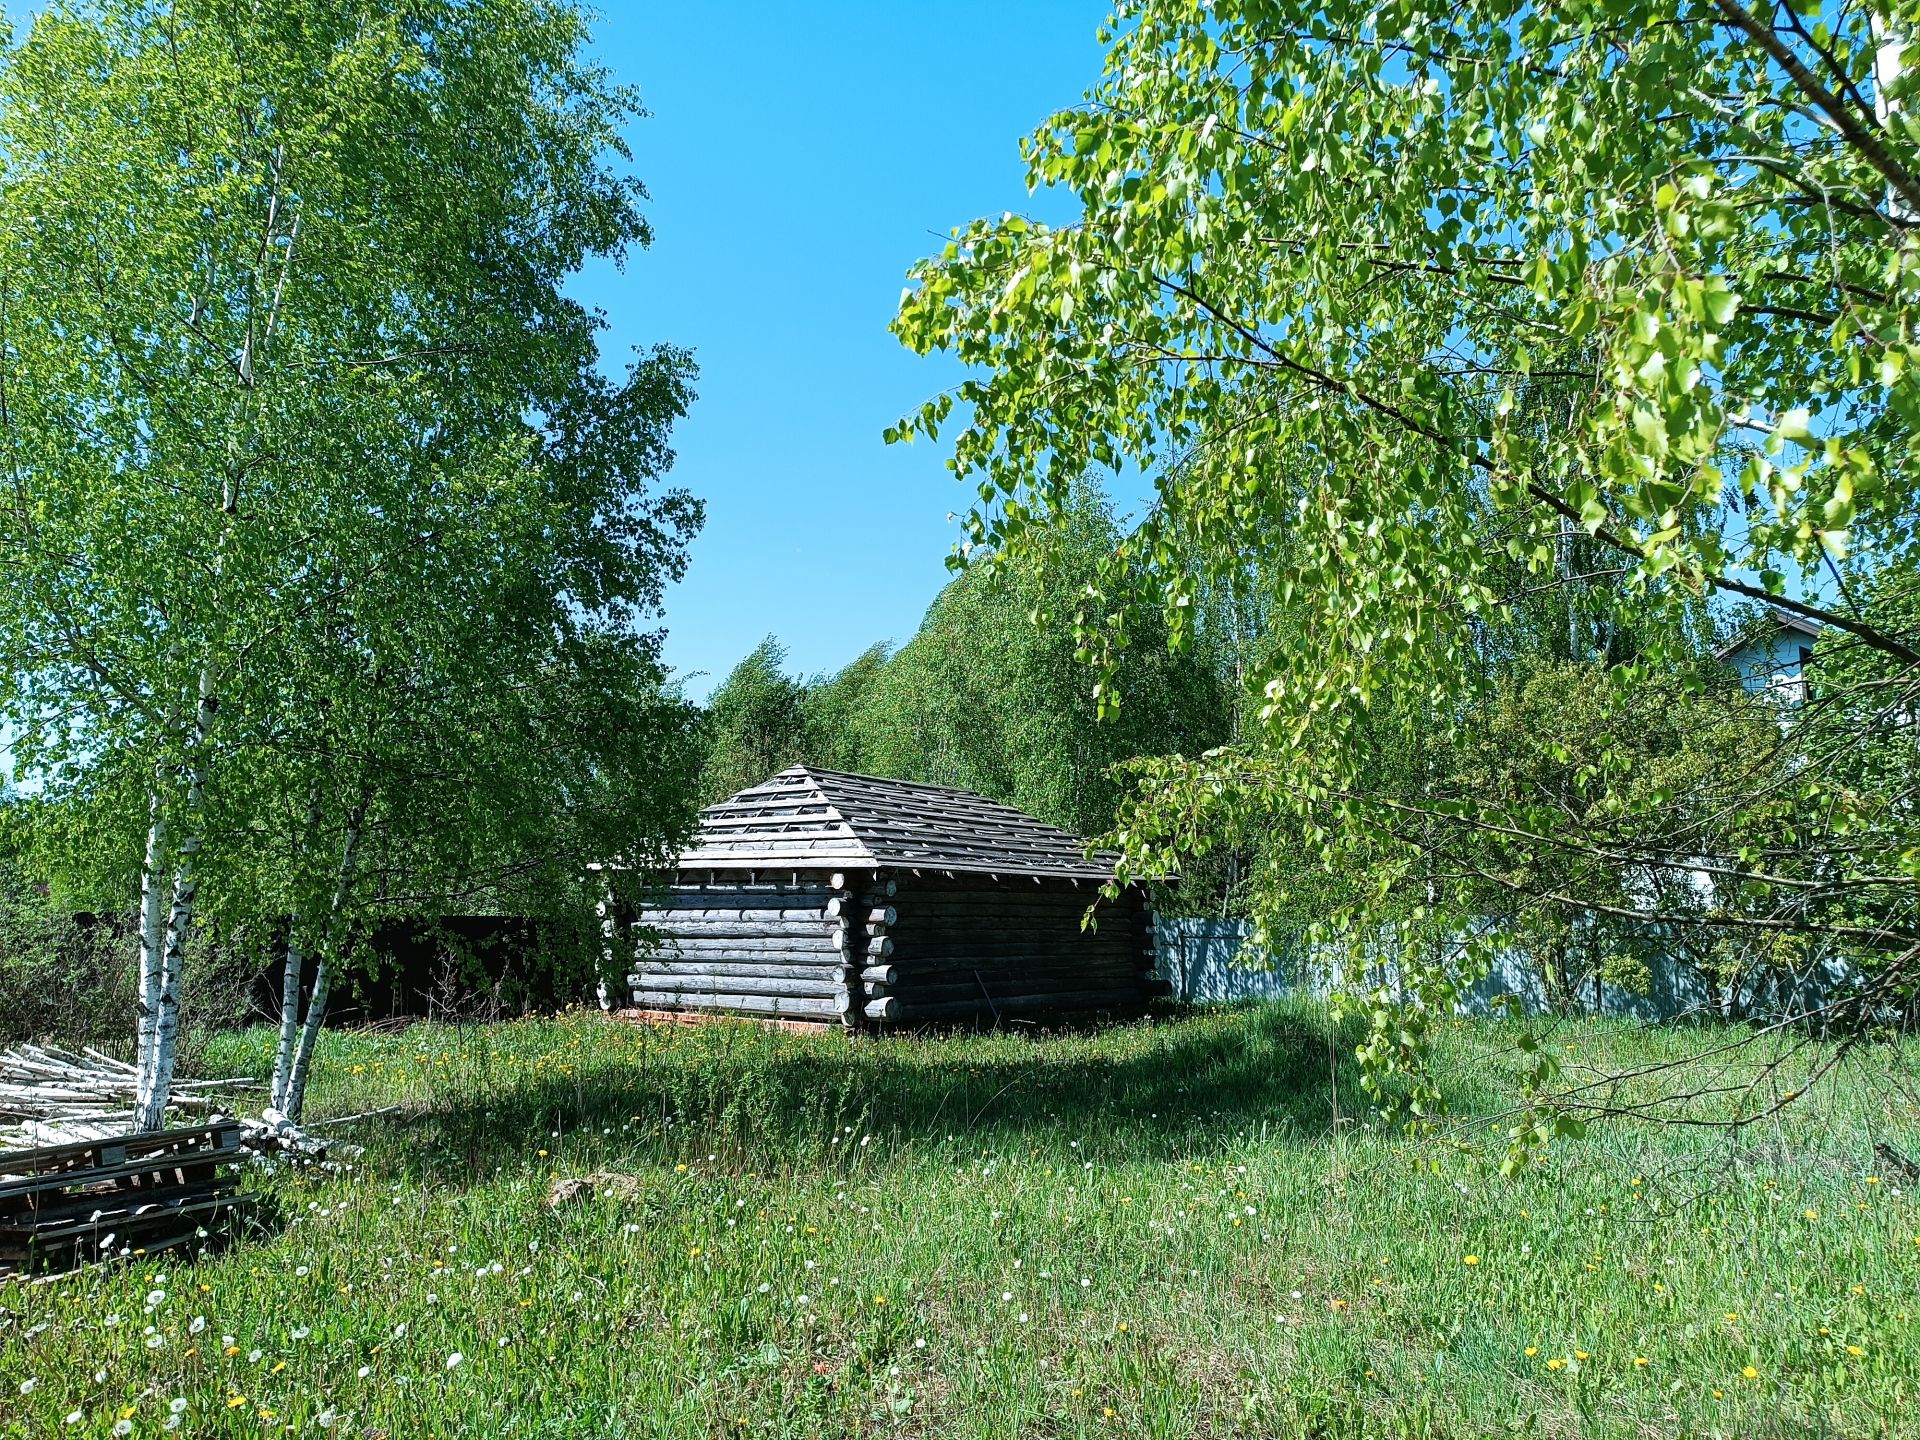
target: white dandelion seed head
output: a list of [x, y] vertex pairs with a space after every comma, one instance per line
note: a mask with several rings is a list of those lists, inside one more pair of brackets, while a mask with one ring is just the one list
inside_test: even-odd
[[168, 1407], [171, 1414], [182, 1414], [188, 1407], [189, 1401], [182, 1395], [170, 1400]]
[[450, 1354], [446, 1362], [446, 1369], [452, 1370], [458, 1367], [463, 1361], [464, 1357], [461, 1352], [456, 1351]]

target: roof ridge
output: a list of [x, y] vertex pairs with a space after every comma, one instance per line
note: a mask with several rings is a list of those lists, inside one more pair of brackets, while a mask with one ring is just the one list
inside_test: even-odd
[[1113, 875], [1112, 859], [1080, 837], [1009, 804], [958, 787], [831, 769], [801, 762], [704, 810], [700, 838], [680, 859], [688, 868], [844, 864], [1107, 881]]

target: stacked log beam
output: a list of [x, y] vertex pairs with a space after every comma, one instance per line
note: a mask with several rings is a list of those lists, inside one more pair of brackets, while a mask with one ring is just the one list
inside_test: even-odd
[[[1089, 887], [978, 876], [939, 878], [902, 876], [892, 897], [891, 954], [872, 958], [859, 972], [865, 1018], [880, 1025], [999, 1020], [1007, 1017], [1078, 1011], [1134, 1009], [1167, 990], [1153, 978], [1150, 919], [1137, 891], [1110, 902]], [[1095, 928], [1082, 925], [1090, 907]]]
[[683, 884], [637, 914], [636, 925], [640, 942], [629, 982], [634, 1006], [647, 1011], [735, 1013], [767, 1018], [851, 1022], [858, 1015], [857, 979], [839, 939], [846, 928], [838, 914], [853, 898], [844, 873], [795, 872], [785, 881], [715, 875], [708, 884]]

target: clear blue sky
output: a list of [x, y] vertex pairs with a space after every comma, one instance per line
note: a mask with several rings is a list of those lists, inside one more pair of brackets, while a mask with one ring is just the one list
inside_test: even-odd
[[673, 480], [706, 499], [708, 516], [686, 580], [669, 594], [667, 658], [699, 698], [769, 631], [780, 636], [800, 672], [836, 669], [877, 639], [906, 640], [940, 586], [969, 489], [953, 480], [934, 446], [884, 446], [882, 428], [959, 377], [954, 365], [912, 357], [887, 331], [911, 262], [939, 247], [951, 226], [1013, 208], [1062, 218], [1060, 197], [1027, 197], [1017, 141], [1053, 110], [1074, 103], [1098, 75], [1105, 0], [835, 1], [817, 5], [607, 0], [596, 50], [622, 80], [638, 86], [651, 115], [631, 129], [635, 171], [649, 188], [656, 243], [619, 273], [602, 268], [583, 276], [574, 291], [609, 316], [608, 354], [661, 339], [693, 348], [702, 370], [695, 407], [678, 429]]

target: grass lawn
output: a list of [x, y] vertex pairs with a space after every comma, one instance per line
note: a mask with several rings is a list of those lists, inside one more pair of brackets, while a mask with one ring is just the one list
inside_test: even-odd
[[[1412, 1146], [1353, 1121], [1359, 1090], [1317, 1010], [1278, 1006], [1154, 1020], [1092, 1034], [849, 1041], [730, 1026], [647, 1031], [595, 1017], [325, 1038], [309, 1117], [404, 1107], [349, 1128], [368, 1153], [350, 1172], [285, 1171], [252, 1179], [270, 1219], [258, 1238], [202, 1260], [135, 1260], [44, 1283], [0, 1286], [0, 1435], [192, 1435], [499, 1436], [1920, 1435], [1920, 1198], [1872, 1165], [1873, 1139], [1920, 1151], [1920, 1046], [1842, 1067], [1806, 1106], [1733, 1139], [1703, 1129], [1603, 1128], [1511, 1182], [1451, 1144]], [[1443, 1039], [1464, 1141], [1488, 1133], [1518, 1065], [1497, 1022], [1461, 1021]], [[1703, 1035], [1583, 1021], [1555, 1038], [1575, 1065], [1678, 1055]], [[219, 1036], [201, 1064], [222, 1073], [266, 1073], [269, 1035]], [[545, 1208], [553, 1179], [604, 1171], [633, 1177], [627, 1193]]]

